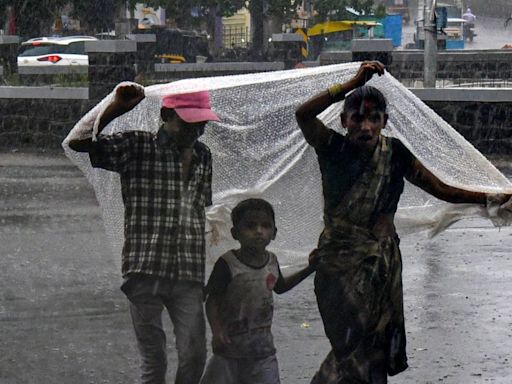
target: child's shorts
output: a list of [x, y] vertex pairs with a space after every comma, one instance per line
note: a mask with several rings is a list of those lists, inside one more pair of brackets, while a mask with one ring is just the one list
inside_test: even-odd
[[222, 357], [214, 354], [209, 360], [200, 384], [280, 384], [278, 365], [277, 359], [275, 355], [261, 359], [235, 359]]

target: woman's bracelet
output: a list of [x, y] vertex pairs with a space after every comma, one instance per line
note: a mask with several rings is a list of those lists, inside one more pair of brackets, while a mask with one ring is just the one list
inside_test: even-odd
[[344, 90], [343, 84], [339, 83], [333, 85], [328, 88], [328, 92], [333, 102], [337, 102], [343, 99], [346, 93], [345, 88]]

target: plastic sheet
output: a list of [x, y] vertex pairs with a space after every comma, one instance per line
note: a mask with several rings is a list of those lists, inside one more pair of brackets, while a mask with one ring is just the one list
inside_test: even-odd
[[[314, 248], [322, 227], [322, 207], [321, 180], [315, 152], [305, 141], [294, 117], [295, 109], [312, 96], [336, 82], [346, 81], [354, 75], [361, 63], [350, 63], [322, 67], [243, 75], [190, 79], [145, 88], [146, 97], [135, 109], [113, 121], [101, 134], [105, 134], [126, 130], [141, 130], [156, 131], [160, 127], [159, 112], [161, 99], [163, 95], [204, 90], [210, 90], [213, 108], [220, 117], [222, 122], [210, 122], [200, 140], [206, 143], [212, 151], [214, 173], [213, 178], [214, 204], [208, 211], [208, 232], [220, 235], [221, 242], [209, 248], [208, 253], [216, 258], [223, 250], [237, 245], [229, 238], [230, 210], [239, 201], [248, 197], [258, 196], [269, 200], [275, 206], [278, 235], [270, 248], [279, 253], [281, 265], [303, 263], [307, 254]], [[398, 137], [421, 162], [445, 183], [470, 190], [494, 193], [512, 193], [512, 185], [492, 164], [458, 133], [388, 73], [380, 77], [376, 76], [368, 83], [382, 90], [388, 101], [390, 118], [383, 134]], [[63, 143], [67, 155], [80, 167], [94, 187], [97, 198], [101, 206], [107, 231], [118, 259], [120, 254], [123, 240], [123, 208], [118, 174], [91, 168], [87, 154], [73, 152], [67, 144], [70, 139], [91, 136], [94, 121], [111, 99], [113, 92], [101, 102], [77, 123]], [[439, 201], [408, 183], [397, 213], [397, 226], [399, 234], [431, 229], [437, 232], [463, 216], [489, 216], [488, 212], [481, 207], [467, 205], [454, 207]], [[320, 116], [329, 127], [342, 131], [339, 116], [343, 102], [332, 106]]]

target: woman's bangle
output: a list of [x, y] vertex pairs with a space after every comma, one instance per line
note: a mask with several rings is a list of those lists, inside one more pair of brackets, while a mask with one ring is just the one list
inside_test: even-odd
[[328, 92], [333, 102], [337, 102], [343, 99], [346, 93], [345, 88], [344, 90], [343, 84], [338, 83], [333, 85], [328, 88]]

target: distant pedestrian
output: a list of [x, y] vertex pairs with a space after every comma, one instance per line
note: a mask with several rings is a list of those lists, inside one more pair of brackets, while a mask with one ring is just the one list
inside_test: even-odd
[[512, 19], [512, 13], [505, 21], [504, 26], [506, 29], [507, 27], [510, 21], [511, 23]]
[[[174, 325], [178, 362], [175, 384], [197, 384], [202, 374], [206, 358], [205, 323], [203, 307], [203, 295], [205, 260], [205, 206], [211, 205], [211, 154], [207, 146], [196, 140], [203, 134], [207, 121], [220, 119], [211, 109], [208, 92], [164, 96], [160, 112], [163, 123], [157, 133], [142, 131], [128, 131], [107, 135], [99, 135], [96, 142], [89, 139], [73, 140], [68, 144], [72, 150], [89, 153], [92, 166], [119, 173], [125, 210], [124, 223], [124, 244], [122, 254], [122, 270], [124, 282], [121, 288], [130, 301], [130, 312], [142, 359], [142, 383], [164, 384], [167, 369], [166, 336], [162, 324], [162, 310], [166, 308]], [[100, 117], [99, 132], [111, 121], [134, 108], [145, 97], [143, 87], [132, 85], [119, 87], [112, 102]]]
[[467, 8], [466, 12], [462, 15], [462, 17], [466, 22], [470, 28], [474, 27], [476, 21], [476, 17], [472, 12], [470, 8]]

